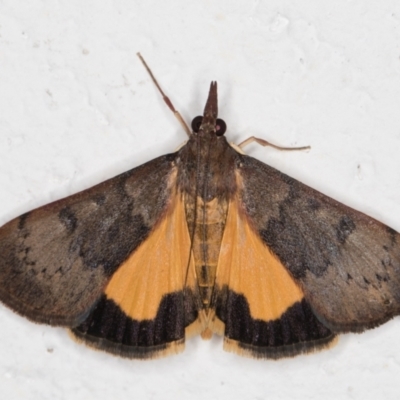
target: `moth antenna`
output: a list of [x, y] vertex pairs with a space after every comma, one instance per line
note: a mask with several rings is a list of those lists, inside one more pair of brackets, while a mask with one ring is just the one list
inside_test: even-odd
[[141, 61], [151, 78], [153, 82], [161, 94], [163, 98], [163, 99], [169, 108], [174, 114], [185, 131], [190, 138], [191, 134], [191, 131], [181, 115], [174, 107], [171, 101], [165, 94], [158, 83], [151, 70], [139, 52], [138, 51], [137, 55]]
[[237, 146], [241, 149], [253, 142], [255, 142], [260, 145], [266, 147], [266, 146], [270, 146], [276, 149], [281, 150], [289, 151], [296, 150], [308, 150], [312, 148], [310, 146], [296, 147], [283, 147], [275, 145], [263, 139], [252, 136], [242, 142]]

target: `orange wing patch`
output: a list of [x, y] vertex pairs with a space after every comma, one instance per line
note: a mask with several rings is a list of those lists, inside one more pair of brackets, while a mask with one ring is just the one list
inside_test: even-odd
[[[267, 321], [277, 320], [293, 305], [303, 299], [303, 292], [291, 277], [282, 264], [272, 253], [250, 226], [245, 216], [239, 209], [237, 198], [229, 203], [230, 204], [218, 262], [216, 284], [219, 289], [226, 285], [228, 289], [244, 296], [247, 300], [252, 318]], [[222, 328], [219, 322], [215, 321], [213, 330], [217, 333], [221, 333]]]
[[[106, 287], [105, 292], [107, 299], [114, 301], [128, 317], [134, 320], [154, 320], [164, 295], [181, 291], [188, 287], [194, 292], [196, 291], [195, 270], [193, 256], [190, 256], [191, 248], [189, 236], [182, 199], [180, 195], [175, 195], [172, 203], [169, 207], [167, 215], [163, 218], [150, 235], [128, 259], [124, 262], [114, 275]], [[200, 331], [199, 320], [185, 329], [191, 333]]]

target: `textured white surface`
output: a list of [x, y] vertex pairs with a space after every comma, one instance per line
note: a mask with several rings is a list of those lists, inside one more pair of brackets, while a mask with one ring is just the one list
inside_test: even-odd
[[[0, 224], [28, 210], [90, 186], [176, 148], [186, 137], [163, 103], [135, 55], [140, 50], [174, 103], [188, 121], [202, 111], [211, 79], [219, 81], [220, 115], [227, 123], [230, 140], [238, 142], [253, 134], [283, 145], [312, 145], [311, 152], [280, 152], [251, 145], [245, 151], [309, 185], [400, 230], [400, 171], [400, 4], [398, 0], [365, 1], [273, 0], [197, 1], [71, 0], [65, 2], [0, 0]], [[379, 328], [360, 335], [344, 335], [333, 350], [276, 362], [245, 359], [222, 351], [220, 338], [206, 343], [197, 338], [188, 342], [186, 352], [178, 356], [147, 362], [125, 360], [91, 350], [70, 340], [66, 330], [35, 325], [0, 306], [0, 392], [3, 399], [276, 399], [398, 398], [400, 394], [400, 319], [396, 319]]]

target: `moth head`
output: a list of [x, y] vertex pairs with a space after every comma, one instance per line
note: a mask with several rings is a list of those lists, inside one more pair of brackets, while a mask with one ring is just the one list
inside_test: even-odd
[[222, 136], [226, 131], [226, 123], [221, 119], [217, 118], [218, 114], [217, 82], [211, 82], [208, 98], [205, 107], [204, 111], [203, 116], [198, 116], [193, 119], [191, 125], [192, 129], [194, 133], [207, 134], [213, 134], [217, 136]]

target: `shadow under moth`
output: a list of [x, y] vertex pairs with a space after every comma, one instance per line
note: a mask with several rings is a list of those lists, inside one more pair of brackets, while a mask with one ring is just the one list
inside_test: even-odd
[[[91, 346], [125, 357], [138, 358], [153, 358], [181, 351], [187, 338], [200, 333], [205, 340], [214, 334], [223, 335], [225, 350], [260, 358], [278, 358], [305, 353], [326, 347], [342, 332], [358, 332], [381, 325], [400, 312], [400, 235], [391, 228], [318, 192], [242, 152], [240, 147], [228, 143], [224, 135], [226, 126], [217, 116], [217, 84], [212, 81], [203, 116], [194, 119], [190, 130], [162, 91], [148, 67], [141, 59], [168, 105], [183, 125], [189, 136], [187, 143], [176, 152], [162, 156], [86, 190], [21, 215], [0, 228], [0, 300], [11, 309], [35, 322], [69, 327], [75, 337]], [[269, 144], [261, 139], [251, 138], [261, 144]]]

